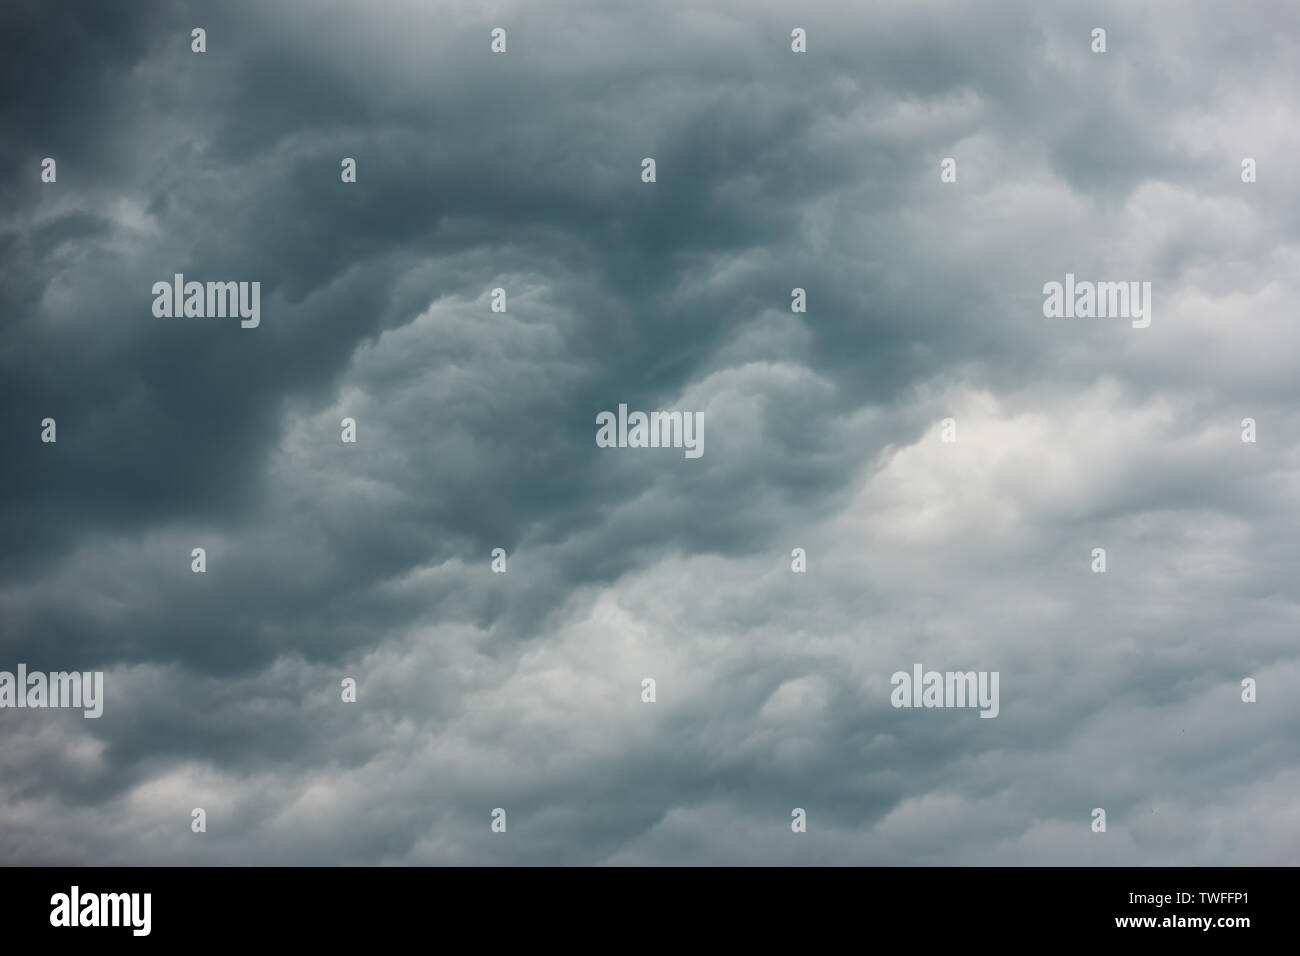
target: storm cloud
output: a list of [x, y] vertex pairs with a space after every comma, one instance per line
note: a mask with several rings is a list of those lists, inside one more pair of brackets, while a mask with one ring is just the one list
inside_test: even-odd
[[[15, 0], [0, 10], [0, 670], [105, 671], [105, 712], [0, 709], [0, 862], [8, 864], [1294, 864], [1300, 852], [1300, 643], [1300, 385], [1300, 188], [1290, 166], [1300, 151], [1300, 9], [1293, 4], [1171, 3], [730, 3], [40, 3]], [[891, 707], [890, 674], [925, 668], [1001, 673], [1001, 713]], [[620, 406], [702, 413], [706, 452], [596, 447], [596, 415]], [[1044, 317], [1042, 286], [1066, 277], [1153, 283], [1153, 321]], [[198, 281], [260, 281], [262, 322], [154, 316], [150, 287], [179, 273]], [[807, 833], [791, 833], [791, 809], [807, 810]]]

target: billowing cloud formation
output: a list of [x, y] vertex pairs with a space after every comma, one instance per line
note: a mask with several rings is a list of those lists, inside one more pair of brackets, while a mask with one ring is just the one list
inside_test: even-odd
[[[585, 1], [562, 4], [5, 5], [0, 197], [0, 539], [0, 669], [106, 671], [105, 713], [0, 709], [0, 862], [93, 864], [1292, 863], [1300, 850], [1297, 616], [1300, 338], [1292, 330], [1300, 273], [1300, 194], [1294, 177], [1300, 12], [1292, 5], [1113, 3], [1070, 12], [1035, 3], [701, 4], [617, 8]], [[702, 412], [705, 455], [595, 447], [595, 415], [618, 406]], [[914, 665], [1000, 673], [1000, 713], [891, 707], [890, 676]], [[260, 281], [263, 322], [154, 318], [150, 287], [180, 272], [192, 279]], [[1065, 278], [1153, 283], [1153, 321], [1044, 318], [1042, 285]], [[807, 29], [808, 53], [790, 52], [792, 28]], [[207, 549], [207, 573], [191, 573], [191, 548]], [[957, 159], [957, 183], [939, 181], [942, 158]], [[357, 159], [357, 183], [340, 182], [342, 158]], [[496, 26], [509, 34], [504, 56], [488, 50]], [[207, 53], [190, 52], [192, 28], [207, 30]], [[1107, 28], [1108, 52], [1090, 52], [1095, 26]], [[57, 183], [39, 181], [45, 156], [57, 159]], [[190, 832], [193, 807], [206, 809], [208, 832]], [[57, 419], [57, 443], [40, 442], [44, 417]], [[507, 833], [490, 832], [494, 807], [507, 809]], [[492, 548], [508, 552], [507, 573], [491, 573]], [[1093, 807], [1107, 809], [1107, 833], [1091, 832]], [[657, 182], [641, 183], [642, 158], [656, 158]], [[344, 417], [356, 419], [357, 443], [339, 441]], [[807, 833], [790, 832], [794, 807], [807, 810]], [[357, 703], [341, 701], [342, 678], [356, 678]]]

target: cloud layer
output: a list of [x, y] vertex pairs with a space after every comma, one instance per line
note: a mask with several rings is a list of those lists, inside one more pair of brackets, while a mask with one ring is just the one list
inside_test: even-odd
[[[1293, 4], [1101, 3], [1070, 11], [1032, 2], [613, 6], [569, 3], [5, 4], [0, 167], [0, 669], [106, 671], [106, 713], [0, 710], [0, 862], [11, 864], [1294, 864], [1300, 852], [1300, 644], [1299, 393], [1300, 193], [1289, 160], [1299, 153], [1300, 11]], [[1001, 672], [1001, 714], [892, 708], [888, 678], [912, 667]], [[595, 414], [618, 407], [702, 411], [706, 454], [596, 448]], [[179, 272], [198, 280], [260, 280], [263, 323], [153, 317], [150, 286]], [[1153, 321], [1043, 318], [1041, 288], [1065, 277], [1153, 282]], [[357, 158], [357, 183], [340, 183], [341, 158]], [[790, 52], [791, 28], [807, 29], [808, 53]], [[958, 182], [940, 183], [942, 158], [957, 158]], [[42, 418], [57, 419], [58, 443], [40, 442]], [[191, 548], [207, 549], [207, 573], [190, 572]], [[496, 26], [509, 32], [505, 56], [488, 50]], [[190, 52], [191, 28], [207, 30], [207, 53]], [[793, 807], [807, 809], [808, 833], [791, 833]], [[507, 834], [489, 830], [494, 807], [508, 810]], [[340, 442], [342, 418], [357, 420], [357, 444]], [[508, 573], [490, 572], [492, 548], [508, 552]], [[792, 288], [807, 289], [808, 312], [791, 313]], [[806, 549], [808, 573], [791, 573], [791, 549]], [[1089, 570], [1093, 548], [1107, 549], [1107, 574]], [[340, 701], [342, 678], [357, 679], [357, 703]], [[1107, 809], [1107, 833], [1090, 831], [1092, 808]], [[1090, 52], [1095, 26], [1107, 28], [1108, 52]], [[1258, 183], [1241, 182], [1242, 158], [1257, 160]], [[1240, 701], [1244, 677], [1258, 681], [1258, 703]], [[45, 156], [58, 160], [56, 184], [38, 177]], [[206, 809], [208, 832], [190, 832], [193, 807]], [[657, 183], [639, 180], [645, 156], [657, 159]], [[1257, 420], [1258, 442], [1241, 442], [1242, 418]], [[489, 309], [494, 287], [508, 291], [508, 312]]]

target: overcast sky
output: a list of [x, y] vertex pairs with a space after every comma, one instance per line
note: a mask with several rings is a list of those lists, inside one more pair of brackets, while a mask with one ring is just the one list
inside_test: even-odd
[[[1300, 8], [1292, 2], [1036, 2], [381, 2], [65, 3], [8, 0], [0, 22], [0, 669], [105, 671], [104, 712], [0, 709], [0, 862], [12, 864], [1295, 864], [1300, 858], [1300, 312]], [[705, 453], [595, 446], [596, 414], [619, 407], [702, 412]], [[1149, 329], [1120, 318], [1044, 318], [1042, 286], [1066, 277], [1153, 283]], [[925, 668], [1000, 672], [1000, 711], [892, 708], [890, 675]], [[261, 323], [154, 316], [152, 285], [186, 279], [261, 282]], [[489, 51], [492, 28], [507, 30], [507, 53]], [[957, 159], [957, 182], [939, 181], [944, 157]], [[807, 290], [807, 313], [791, 312], [792, 288]], [[342, 158], [356, 158], [357, 182], [341, 182]], [[207, 572], [191, 572], [192, 548], [206, 548]], [[792, 833], [791, 809], [806, 809], [807, 833]]]

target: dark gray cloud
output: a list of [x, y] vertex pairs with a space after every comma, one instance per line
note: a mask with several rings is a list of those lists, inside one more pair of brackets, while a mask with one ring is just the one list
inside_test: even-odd
[[[1292, 177], [1300, 13], [1282, 2], [1246, 19], [1228, 2], [1107, 4], [1068, 11], [1011, 0], [992, 4], [675, 5], [613, 11], [605, 5], [303, 4], [6, 5], [0, 211], [0, 668], [106, 670], [106, 714], [0, 710], [0, 860], [10, 863], [1285, 863], [1300, 849], [1291, 803], [1298, 783], [1295, 501], [1300, 484], [1293, 322], [1300, 200]], [[704, 412], [704, 457], [595, 446], [595, 414], [619, 406]], [[935, 670], [999, 670], [1001, 714], [892, 708], [889, 677], [918, 661]], [[1153, 282], [1154, 321], [1043, 319], [1041, 288], [1065, 276]], [[195, 280], [260, 280], [263, 323], [153, 317], [151, 286], [178, 271]], [[808, 29], [809, 53], [789, 52], [792, 27]], [[58, 159], [58, 183], [39, 182], [41, 157]], [[508, 29], [508, 54], [488, 52], [494, 26]], [[207, 809], [209, 833], [190, 833], [190, 808]], [[358, 183], [338, 181], [343, 156], [358, 159]], [[58, 444], [38, 441], [43, 417], [58, 419]], [[1108, 29], [1108, 54], [1088, 51], [1094, 26]], [[341, 418], [357, 419], [358, 444], [339, 442]], [[208, 53], [189, 52], [192, 27], [207, 28]], [[938, 182], [945, 156], [958, 158], [958, 183]], [[1092, 548], [1107, 548], [1108, 574], [1089, 572]], [[1240, 182], [1242, 157], [1257, 158], [1259, 183]], [[1258, 680], [1259, 703], [1240, 702], [1241, 678]], [[489, 832], [492, 808], [508, 810], [508, 834]], [[790, 833], [791, 808], [808, 810], [808, 833]], [[657, 159], [658, 183], [639, 182], [642, 157]], [[358, 703], [340, 702], [342, 677], [358, 679]], [[1257, 419], [1259, 442], [1240, 442], [1241, 418]], [[190, 573], [194, 546], [208, 549], [208, 573]], [[1095, 806], [1110, 814], [1105, 836], [1088, 829]], [[808, 313], [790, 313], [793, 287], [807, 289]], [[808, 574], [790, 573], [794, 547], [807, 549]], [[641, 678], [657, 679], [658, 702], [641, 703]], [[507, 289], [509, 312], [489, 310], [492, 288]], [[495, 547], [509, 552], [507, 574], [489, 571]], [[957, 443], [938, 438], [945, 417], [957, 419]]]

